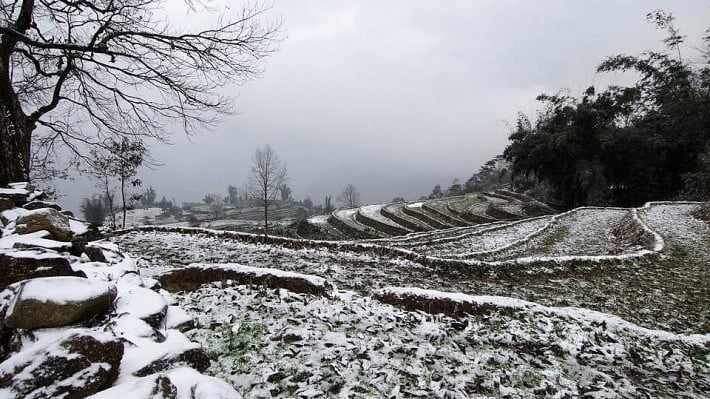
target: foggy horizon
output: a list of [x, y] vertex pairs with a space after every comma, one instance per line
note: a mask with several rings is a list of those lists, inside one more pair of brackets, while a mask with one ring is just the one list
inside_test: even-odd
[[[518, 112], [535, 117], [537, 95], [565, 90], [578, 97], [587, 87], [626, 83], [629, 76], [596, 73], [596, 66], [607, 56], [662, 49], [665, 33], [646, 21], [645, 15], [659, 7], [675, 15], [677, 28], [688, 38], [682, 50], [689, 56], [703, 35], [710, 5], [696, 1], [673, 2], [573, 3], [554, 1], [532, 4], [525, 2], [458, 2], [436, 5], [426, 2], [298, 2], [275, 1], [268, 17], [282, 19], [285, 34], [279, 50], [263, 61], [263, 74], [241, 86], [225, 88], [228, 94], [236, 97], [236, 115], [226, 116], [212, 131], [189, 138], [178, 131], [170, 137], [175, 145], [151, 144], [152, 159], [162, 165], [154, 169], [142, 168], [137, 177], [144, 181], [138, 192], [152, 185], [158, 196], [182, 202], [198, 202], [208, 193], [225, 194], [228, 184], [240, 188], [246, 183], [254, 149], [269, 143], [288, 167], [289, 184], [296, 199], [309, 198], [319, 205], [327, 194], [335, 199], [345, 185], [354, 184], [362, 194], [362, 203], [387, 202], [398, 196], [411, 200], [429, 193], [436, 183], [445, 188], [456, 178], [463, 183], [488, 160], [504, 151], [510, 128]], [[77, 211], [80, 200], [99, 191], [81, 175], [73, 182], [56, 182], [66, 208]], [[188, 20], [185, 16], [170, 15], [177, 23]]]

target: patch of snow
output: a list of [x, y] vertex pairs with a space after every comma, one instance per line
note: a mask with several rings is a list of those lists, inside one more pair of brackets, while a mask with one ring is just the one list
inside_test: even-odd
[[316, 215], [309, 218], [307, 220], [309, 223], [317, 225], [321, 224], [325, 224], [327, 223], [330, 216], [330, 215], [325, 214], [327, 215]]
[[0, 238], [0, 249], [12, 249], [16, 243], [28, 246], [34, 246], [51, 249], [59, 249], [66, 248], [72, 244], [70, 243], [47, 239], [43, 238], [50, 235], [49, 231], [43, 230], [23, 235], [17, 234], [13, 234]]
[[88, 231], [88, 227], [87, 226], [84, 222], [71, 218], [69, 218], [69, 225], [70, 229], [74, 235], [80, 235], [84, 234]]
[[[98, 297], [116, 288], [113, 284], [95, 280], [77, 277], [60, 276], [58, 277], [50, 277], [36, 278], [24, 281], [17, 284], [22, 284], [22, 288], [17, 298], [27, 299], [31, 299], [42, 302], [54, 302], [60, 304], [64, 304], [72, 302], [79, 302]], [[12, 306], [8, 312], [12, 312]]]

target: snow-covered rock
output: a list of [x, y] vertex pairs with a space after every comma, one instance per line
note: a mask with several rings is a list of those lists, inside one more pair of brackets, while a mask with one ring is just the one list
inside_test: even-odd
[[165, 340], [161, 342], [136, 339], [132, 341], [134, 345], [128, 346], [121, 366], [123, 374], [141, 377], [164, 371], [180, 366], [188, 366], [200, 371], [205, 371], [210, 364], [209, 359], [200, 345], [191, 341], [183, 334], [176, 330], [167, 330]]
[[15, 354], [0, 364], [0, 398], [44, 398], [57, 397], [76, 398], [88, 396], [110, 386], [118, 378], [119, 366], [125, 348], [120, 341], [106, 334], [86, 333], [74, 330], [65, 333], [53, 338], [41, 339], [23, 350]]
[[116, 310], [117, 314], [129, 314], [145, 322], [154, 328], [158, 328], [162, 325], [167, 312], [168, 306], [164, 298], [158, 293], [149, 289], [138, 286], [131, 286], [125, 287], [123, 283], [119, 287], [119, 295], [116, 304]]
[[195, 263], [189, 265], [185, 268], [177, 269], [160, 277], [160, 281], [164, 289], [172, 292], [186, 290], [190, 291], [198, 289], [202, 285], [210, 282], [232, 280], [240, 284], [255, 284], [275, 288], [284, 288], [294, 292], [330, 296], [335, 287], [325, 279], [321, 277], [271, 268], [259, 268], [230, 263], [220, 264], [203, 264]]
[[6, 327], [29, 329], [66, 326], [79, 320], [107, 312], [112, 305], [117, 293], [116, 287], [112, 284], [79, 277], [48, 277], [31, 279], [24, 282], [15, 283], [21, 286], [10, 304], [3, 322]]
[[177, 388], [165, 374], [160, 373], [151, 375], [117, 385], [111, 388], [98, 393], [89, 397], [89, 399], [114, 399], [118, 398], [131, 399], [161, 399], [168, 398], [172, 399], [176, 398], [177, 392]]
[[72, 234], [68, 217], [54, 209], [48, 208], [33, 210], [26, 214], [17, 218], [16, 223], [16, 232], [20, 234], [27, 234], [42, 230], [48, 231], [53, 238], [62, 241], [70, 241]]
[[[8, 251], [0, 254], [0, 291], [9, 285], [30, 278], [60, 276], [72, 276], [77, 275], [72, 269], [67, 259], [58, 254], [45, 251], [24, 250], [26, 251]], [[1, 238], [2, 240], [9, 239], [14, 239], [15, 235]]]

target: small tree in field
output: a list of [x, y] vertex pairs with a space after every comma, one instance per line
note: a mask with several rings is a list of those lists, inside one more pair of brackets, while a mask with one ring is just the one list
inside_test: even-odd
[[345, 206], [351, 208], [355, 207], [359, 205], [361, 196], [359, 192], [355, 186], [349, 183], [343, 190], [337, 199], [341, 203]]
[[147, 150], [141, 141], [124, 138], [119, 141], [109, 140], [101, 147], [93, 148], [92, 156], [87, 166], [87, 170], [91, 175], [99, 180], [99, 185], [104, 188], [106, 197], [110, 202], [112, 222], [115, 228], [115, 216], [113, 212], [113, 196], [110, 189], [112, 179], [117, 177], [120, 188], [123, 218], [122, 227], [126, 222], [126, 213], [129, 201], [127, 190], [129, 184], [134, 187], [141, 185], [140, 180], [135, 178], [138, 167], [142, 165], [147, 156]]
[[286, 182], [286, 166], [268, 144], [261, 148], [257, 148], [254, 153], [252, 159], [252, 166], [249, 178], [248, 188], [251, 195], [259, 200], [264, 210], [264, 233], [268, 234], [268, 206], [277, 196], [280, 192], [280, 187]]

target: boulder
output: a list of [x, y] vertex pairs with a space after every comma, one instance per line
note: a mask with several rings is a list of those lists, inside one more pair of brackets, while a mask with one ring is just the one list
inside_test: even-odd
[[7, 198], [0, 197], [0, 212], [14, 208], [15, 206], [14, 202], [11, 199]]
[[41, 340], [23, 351], [16, 353], [0, 364], [0, 389], [14, 397], [31, 398], [48, 398], [52, 397], [75, 398], [83, 398], [110, 387], [117, 378], [124, 349], [123, 343], [116, 339], [105, 335], [91, 334], [74, 331], [57, 339], [51, 340]]
[[72, 246], [70, 249], [70, 253], [75, 256], [81, 256], [82, 253], [85, 253], [85, 248], [90, 242], [100, 240], [105, 238], [104, 234], [99, 231], [95, 226], [88, 228], [86, 232], [82, 234], [76, 234], [71, 238]]
[[134, 399], [173, 399], [177, 397], [177, 388], [165, 374], [155, 374], [120, 384], [91, 396], [90, 399], [113, 399], [117, 398]]
[[54, 239], [62, 241], [70, 241], [72, 236], [68, 217], [62, 214], [57, 210], [49, 208], [44, 208], [32, 211], [24, 216], [18, 217], [16, 221], [16, 232], [20, 234], [25, 234], [45, 230], [49, 232]]
[[[164, 298], [158, 293], [149, 289], [137, 286], [130, 286], [126, 288], [121, 288], [120, 294], [116, 302], [116, 312], [119, 314], [129, 314], [147, 323], [154, 328], [159, 328], [164, 324], [164, 320], [168, 309], [168, 305]], [[125, 286], [119, 283], [120, 288]]]
[[180, 352], [166, 353], [165, 355], [141, 368], [133, 373], [136, 376], [142, 377], [159, 372], [171, 369], [177, 366], [188, 366], [197, 370], [202, 371], [206, 370], [210, 366], [210, 361], [203, 349], [198, 347], [184, 350]]
[[5, 316], [3, 323], [6, 327], [15, 328], [31, 329], [66, 326], [77, 321], [105, 313], [110, 309], [117, 294], [116, 286], [106, 282], [76, 277], [48, 277], [28, 280], [17, 284], [21, 286]]
[[175, 329], [184, 333], [185, 332], [195, 328], [195, 323], [192, 317], [184, 310], [178, 306], [169, 306], [167, 312], [165, 323], [166, 328], [171, 329]]
[[45, 208], [49, 208], [54, 209], [58, 211], [62, 210], [60, 206], [56, 203], [37, 200], [34, 200], [27, 203], [22, 206], [24, 209], [31, 210], [35, 210]]
[[90, 261], [95, 262], [102, 262], [106, 263], [108, 261], [107, 260], [103, 252], [100, 248], [86, 245], [83, 250], [83, 253], [86, 254]]
[[23, 188], [0, 188], [0, 198], [4, 198], [8, 199], [13, 202], [14, 205], [20, 206], [27, 202], [30, 191]]
[[4, 289], [9, 285], [25, 279], [44, 277], [67, 276], [75, 276], [78, 274], [73, 271], [67, 259], [59, 255], [45, 253], [33, 251], [13, 251], [15, 252], [0, 253], [0, 290]]

